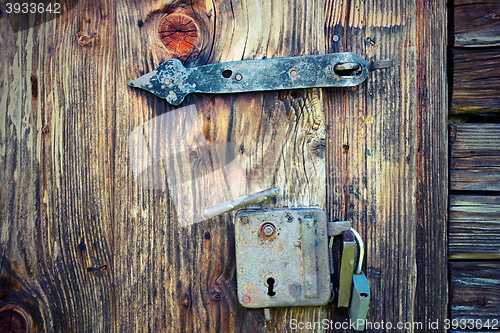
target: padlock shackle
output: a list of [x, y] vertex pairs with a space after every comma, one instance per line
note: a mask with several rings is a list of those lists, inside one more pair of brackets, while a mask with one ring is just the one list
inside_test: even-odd
[[362, 274], [362, 269], [365, 252], [365, 248], [363, 240], [359, 233], [353, 228], [349, 229], [352, 231], [355, 236], [357, 244], [358, 244], [359, 252], [359, 257], [355, 272], [355, 274], [359, 275]]

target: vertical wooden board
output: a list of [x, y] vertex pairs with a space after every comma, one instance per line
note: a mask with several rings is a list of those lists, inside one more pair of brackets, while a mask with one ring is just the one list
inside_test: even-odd
[[[158, 31], [161, 18], [172, 10], [158, 1], [129, 3], [116, 3], [117, 25], [122, 34], [117, 41], [116, 77], [117, 87], [113, 108], [116, 114], [116, 143], [114, 147], [115, 162], [113, 176], [117, 185], [115, 189], [115, 242], [114, 264], [116, 271], [116, 331], [142, 332], [147, 331], [194, 331], [194, 316], [191, 309], [198, 304], [193, 301], [193, 294], [208, 281], [196, 281], [193, 273], [198, 264], [194, 252], [197, 246], [210, 249], [214, 239], [205, 241], [197, 229], [192, 233], [178, 227], [175, 208], [166, 187], [166, 174], [160, 163], [157, 170], [149, 175], [159, 177], [160, 185], [155, 187], [141, 186], [134, 179], [134, 163], [132, 155], [142, 153], [142, 146], [130, 145], [133, 132], [138, 130], [145, 139], [146, 122], [171, 110], [167, 103], [153, 96], [135, 91], [126, 86], [128, 81], [154, 69], [160, 62], [168, 59], [169, 54], [163, 46]], [[200, 316], [200, 322], [208, 322], [205, 316]]]
[[[110, 228], [111, 204], [109, 188], [110, 130], [113, 126], [105, 105], [106, 91], [113, 91], [107, 65], [111, 63], [111, 49], [106, 46], [115, 26], [107, 2], [95, 3], [83, 2], [70, 12], [57, 19], [24, 31], [13, 33], [6, 27], [3, 37], [9, 45], [2, 91], [6, 96], [6, 104], [2, 109], [2, 141], [6, 143], [2, 161], [6, 173], [12, 172], [14, 177], [2, 174], [2, 187], [9, 190], [2, 195], [2, 202], [12, 203], [2, 207], [2, 235], [3, 261], [8, 264], [1, 274], [5, 279], [14, 274], [22, 288], [30, 294], [35, 306], [29, 310], [41, 312], [34, 324], [38, 331], [76, 331], [109, 330], [113, 322], [105, 319], [113, 317], [112, 276], [110, 269]], [[34, 85], [38, 93], [33, 96]]]
[[[121, 186], [115, 186], [115, 233], [114, 258], [118, 331], [249, 332], [286, 331], [291, 319], [325, 318], [325, 308], [271, 309], [272, 321], [266, 324], [262, 310], [248, 310], [239, 305], [237, 300], [234, 249], [234, 226], [231, 214], [204, 221], [180, 222], [185, 213], [176, 200], [179, 194], [171, 178], [187, 180], [197, 184], [184, 194], [185, 202], [192, 202], [192, 209], [199, 208], [200, 196], [210, 196], [222, 186], [233, 195], [250, 193], [273, 186], [279, 186], [282, 194], [274, 201], [263, 206], [309, 206], [324, 207], [325, 200], [324, 163], [324, 119], [320, 90], [293, 92], [270, 92], [220, 96], [192, 96], [181, 106], [194, 105], [200, 126], [194, 121], [175, 123], [166, 134], [172, 142], [175, 137], [184, 138], [183, 133], [195, 132], [199, 141], [194, 146], [182, 141], [177, 151], [192, 151], [196, 146], [212, 147], [226, 143], [229, 148], [225, 158], [243, 163], [243, 175], [237, 166], [228, 168], [220, 154], [211, 155], [213, 161], [218, 158], [225, 171], [225, 183], [208, 188], [208, 178], [193, 179], [192, 173], [203, 163], [199, 155], [185, 154], [174, 164], [167, 158], [151, 176], [163, 175], [165, 187], [156, 189], [140, 188], [134, 179], [129, 152], [140, 153], [139, 147], [131, 147], [127, 139], [133, 131], [153, 119], [171, 115], [177, 111], [165, 102], [145, 92], [127, 87], [125, 82], [153, 69], [161, 62], [174, 55], [162, 48], [155, 29], [163, 15], [175, 12], [180, 8], [200, 26], [207, 27], [198, 46], [198, 54], [185, 62], [186, 66], [202, 65], [206, 62], [220, 62], [244, 59], [322, 53], [323, 5], [313, 1], [296, 1], [275, 6], [266, 1], [240, 1], [192, 2], [177, 1], [167, 8], [158, 3], [117, 4], [117, 25], [122, 34], [117, 46], [119, 57], [116, 81], [122, 84], [116, 91], [116, 132], [114, 181]], [[156, 141], [162, 135], [152, 136], [144, 132], [148, 149], [154, 152]], [[164, 140], [164, 147], [173, 152], [173, 145]], [[139, 19], [144, 23], [137, 27]]]
[[[386, 3], [371, 1], [365, 2], [349, 1], [341, 2], [333, 1], [327, 4], [326, 39], [330, 51], [353, 51], [365, 54], [369, 60], [394, 59], [394, 67], [376, 72], [359, 88], [333, 89], [328, 92], [327, 134], [328, 162], [328, 206], [332, 219], [349, 219], [366, 239], [367, 251], [366, 272], [373, 288], [368, 320], [375, 322], [410, 322], [445, 319], [447, 293], [445, 244], [446, 200], [446, 94], [445, 67], [446, 8], [443, 2], [428, 3], [403, 1]], [[345, 313], [339, 312], [336, 320], [346, 320]]]
[[[35, 246], [37, 242], [37, 226], [35, 222], [38, 214], [39, 201], [37, 195], [37, 186], [39, 169], [40, 119], [39, 113], [31, 111], [36, 107], [37, 101], [32, 97], [30, 79], [36, 56], [22, 46], [27, 45], [33, 47], [33, 30], [13, 34], [5, 15], [1, 15], [0, 24], [3, 32], [0, 37], [3, 58], [0, 64], [1, 75], [0, 84], [0, 211], [1, 216], [0, 253], [1, 257], [0, 276], [0, 308], [1, 324], [8, 329], [10, 320], [6, 322], [6, 315], [12, 315], [15, 322], [34, 330], [41, 330], [49, 328], [52, 315], [46, 303], [38, 301], [45, 296], [46, 289], [37, 281], [44, 273], [37, 260], [38, 252]], [[15, 313], [22, 315], [15, 320]]]
[[448, 65], [446, 60], [448, 36], [448, 10], [445, 1], [433, 1], [429, 2], [417, 2], [416, 39], [417, 58], [416, 125], [417, 142], [414, 148], [417, 155], [416, 174], [409, 177], [416, 177], [417, 187], [415, 205], [417, 206], [415, 244], [417, 272], [414, 304], [415, 319], [420, 322], [437, 321], [441, 322], [447, 317], [448, 307], [447, 236], [448, 206], [448, 149], [447, 126], [448, 92], [446, 70]]

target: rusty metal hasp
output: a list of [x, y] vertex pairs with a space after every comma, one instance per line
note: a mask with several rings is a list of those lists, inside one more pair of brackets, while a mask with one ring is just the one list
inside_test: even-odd
[[191, 68], [186, 68], [179, 59], [171, 59], [164, 62], [156, 69], [136, 79], [129, 82], [130, 86], [144, 89], [166, 100], [173, 105], [179, 105], [184, 100], [185, 96], [191, 93], [208, 93], [217, 94], [290, 89], [295, 89], [319, 87], [346, 87], [359, 85], [366, 79], [372, 70], [392, 67], [392, 60], [381, 60], [369, 63], [360, 54], [347, 52], [322, 55], [312, 55], [292, 57], [240, 61], [212, 64]]

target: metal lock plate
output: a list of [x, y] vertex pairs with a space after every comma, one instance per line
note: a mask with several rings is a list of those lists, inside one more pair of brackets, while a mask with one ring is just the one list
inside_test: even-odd
[[299, 306], [320, 306], [329, 302], [331, 295], [330, 267], [326, 213], [322, 210], [311, 208], [288, 208], [286, 209], [252, 210], [239, 211], [236, 216], [236, 250], [238, 297], [241, 304], [246, 307], [253, 308]]

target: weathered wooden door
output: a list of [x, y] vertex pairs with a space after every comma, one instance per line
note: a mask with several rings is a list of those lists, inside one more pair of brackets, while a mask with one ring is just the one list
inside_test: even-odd
[[[263, 207], [319, 207], [326, 210], [330, 220], [349, 220], [365, 239], [368, 253], [365, 268], [373, 292], [368, 320], [376, 325], [404, 323], [400, 331], [434, 331], [428, 323], [438, 321], [440, 332], [447, 307], [445, 227], [447, 203], [446, 146], [446, 5], [445, 1], [305, 0], [94, 1], [82, 0], [70, 11], [49, 22], [14, 33], [4, 7], [1, 14], [0, 143], [0, 254], [0, 326], [43, 332], [258, 332], [337, 331], [333, 323], [346, 321], [346, 311], [332, 307], [271, 309], [271, 321], [266, 322], [262, 309], [245, 309], [237, 303], [233, 213], [201, 221], [194, 217], [205, 202], [230, 195], [250, 193], [277, 185], [281, 194]], [[181, 58], [187, 67], [226, 61], [328, 53], [342, 51], [358, 52], [369, 60], [394, 59], [393, 68], [375, 72], [360, 87], [191, 96], [184, 103], [184, 114], [153, 95], [127, 86], [128, 81], [154, 69], [159, 63], [173, 57]], [[165, 151], [164, 161], [141, 170], [140, 157], [150, 149]], [[205, 147], [224, 146], [218, 159], [207, 158]], [[368, 331], [385, 331], [382, 327], [372, 326]]]

